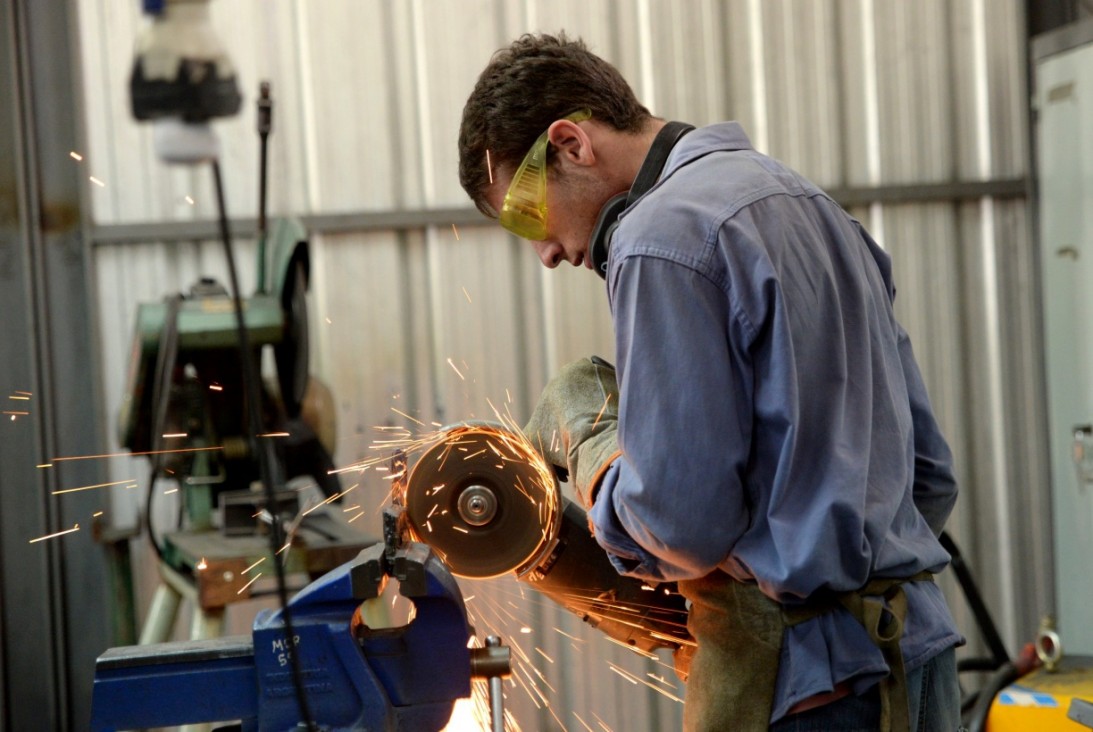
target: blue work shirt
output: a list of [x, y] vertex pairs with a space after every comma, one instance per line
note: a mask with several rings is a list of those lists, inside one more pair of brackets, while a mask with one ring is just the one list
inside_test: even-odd
[[[623, 455], [608, 469], [590, 514], [597, 538], [621, 573], [659, 581], [697, 578], [719, 569], [742, 581], [755, 581], [766, 595], [784, 603], [801, 602], [818, 590], [852, 591], [875, 577], [908, 577], [924, 570], [941, 571], [951, 558], [936, 540], [957, 498], [951, 453], [935, 419], [907, 335], [894, 316], [890, 258], [855, 219], [817, 187], [781, 163], [754, 150], [738, 124], [724, 123], [692, 131], [675, 146], [658, 183], [622, 214], [612, 242], [606, 282], [615, 326], [620, 393], [619, 444]], [[771, 720], [776, 722], [797, 702], [846, 682], [860, 692], [888, 673], [882, 656], [857, 620], [841, 608], [786, 630]], [[908, 672], [961, 640], [940, 589], [932, 581], [906, 584], [908, 610], [901, 646]]]

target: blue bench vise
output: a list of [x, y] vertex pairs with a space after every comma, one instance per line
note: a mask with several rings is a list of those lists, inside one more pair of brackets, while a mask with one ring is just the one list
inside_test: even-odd
[[[500, 677], [510, 674], [509, 649], [492, 637], [487, 648], [468, 648], [472, 633], [459, 587], [451, 575], [427, 546], [409, 541], [397, 549], [379, 543], [362, 551], [356, 559], [328, 573], [299, 592], [289, 604], [295, 639], [287, 640], [281, 610], [263, 610], [255, 619], [252, 635], [109, 649], [97, 659], [92, 702], [92, 732], [229, 721], [241, 732], [295, 732], [302, 729], [289, 653], [296, 653], [313, 721], [322, 732], [354, 731], [439, 730], [448, 722], [456, 700], [471, 695], [471, 678], [489, 678], [491, 692], [500, 690]], [[389, 576], [399, 580], [399, 593], [413, 602], [416, 613], [407, 626], [372, 630], [362, 618], [361, 603], [381, 596]]]

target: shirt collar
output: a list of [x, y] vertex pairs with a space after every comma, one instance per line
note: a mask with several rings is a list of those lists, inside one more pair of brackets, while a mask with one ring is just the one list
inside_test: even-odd
[[678, 168], [691, 162], [698, 158], [715, 151], [754, 150], [752, 144], [740, 124], [736, 122], [724, 122], [696, 129], [684, 136], [673, 150], [665, 166], [664, 174], [669, 174]]

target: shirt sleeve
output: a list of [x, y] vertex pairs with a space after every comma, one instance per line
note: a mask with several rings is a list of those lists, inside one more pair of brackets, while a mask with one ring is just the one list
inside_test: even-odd
[[940, 534], [955, 504], [957, 496], [957, 486], [954, 474], [951, 450], [941, 431], [929, 402], [927, 391], [914, 355], [908, 334], [900, 326], [899, 337], [899, 350], [905, 376], [910, 404], [914, 438], [914, 464], [913, 497], [915, 505], [936, 537]]
[[[750, 373], [743, 374], [729, 337], [733, 328], [747, 328], [731, 318], [726, 294], [705, 276], [685, 264], [654, 256], [629, 256], [619, 266], [612, 298], [620, 390], [619, 442], [622, 454], [606, 475], [590, 515], [598, 542], [607, 550], [617, 568], [625, 574], [661, 581], [701, 577], [722, 564], [749, 522], [741, 478], [748, 453], [750, 423], [740, 417], [748, 414]], [[747, 344], [751, 334], [741, 333], [733, 341]]]

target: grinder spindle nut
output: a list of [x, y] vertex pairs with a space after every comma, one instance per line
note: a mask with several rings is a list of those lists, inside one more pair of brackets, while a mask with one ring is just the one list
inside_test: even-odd
[[496, 495], [488, 487], [480, 485], [470, 485], [460, 493], [457, 504], [460, 517], [469, 524], [476, 526], [483, 526], [489, 523], [497, 513], [498, 504]]

